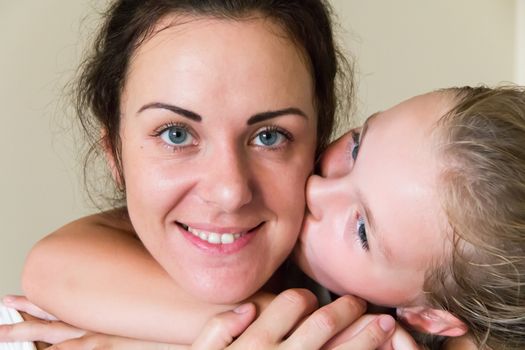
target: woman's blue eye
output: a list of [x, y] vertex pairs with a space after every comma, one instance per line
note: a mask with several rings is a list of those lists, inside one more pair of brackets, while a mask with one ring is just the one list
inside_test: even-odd
[[179, 146], [183, 146], [191, 143], [192, 137], [186, 128], [181, 126], [172, 126], [165, 129], [160, 135], [161, 139], [165, 142], [170, 145]]
[[364, 219], [361, 216], [357, 221], [357, 226], [356, 228], [358, 237], [363, 249], [368, 250], [369, 248], [366, 230], [365, 223]]
[[262, 131], [257, 134], [254, 140], [254, 144], [258, 146], [269, 147], [274, 147], [279, 145], [287, 140], [289, 138], [282, 132], [277, 130], [267, 129]]

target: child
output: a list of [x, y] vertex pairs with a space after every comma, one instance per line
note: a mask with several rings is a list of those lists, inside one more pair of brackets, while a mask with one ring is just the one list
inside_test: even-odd
[[518, 349], [524, 347], [524, 299], [522, 284], [525, 268], [525, 94], [522, 87], [495, 88], [465, 88], [443, 90], [411, 99], [389, 110], [369, 118], [359, 136], [351, 134], [330, 146], [321, 163], [321, 177], [313, 175], [308, 182], [307, 201], [311, 214], [306, 219], [298, 248], [299, 264], [311, 277], [338, 294], [354, 294], [377, 304], [397, 307], [399, 318], [415, 329], [428, 333], [457, 336], [466, 329], [481, 349], [485, 343], [494, 349]]

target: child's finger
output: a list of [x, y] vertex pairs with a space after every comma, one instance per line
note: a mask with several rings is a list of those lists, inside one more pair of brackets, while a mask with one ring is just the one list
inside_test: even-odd
[[421, 348], [407, 331], [397, 323], [394, 333], [391, 337], [389, 341], [382, 347], [380, 347], [380, 350], [420, 350]]
[[52, 321], [53, 320], [57, 320], [57, 318], [50, 314], [46, 312], [28, 300], [25, 296], [7, 295], [2, 300], [3, 304], [16, 310], [24, 312], [40, 319]]
[[12, 342], [35, 341], [42, 341], [48, 343], [57, 343], [68, 339], [80, 337], [87, 333], [85, 331], [75, 328], [61, 322], [53, 322], [32, 320], [17, 323], [0, 325], [0, 342]]
[[294, 329], [299, 325], [302, 320], [317, 308], [317, 299], [311, 292], [305, 289], [289, 289], [279, 294], [267, 307], [246, 331], [242, 334], [240, 338], [254, 339], [259, 338], [259, 343], [275, 344], [280, 342]]
[[352, 324], [365, 312], [366, 304], [353, 296], [343, 296], [331, 303], [317, 310], [308, 317], [304, 321], [290, 336], [284, 343], [287, 345], [290, 344], [290, 348], [297, 348], [308, 349], [319, 349], [334, 336], [346, 327]]
[[194, 343], [191, 348], [193, 350], [220, 350], [225, 348], [230, 345], [234, 338], [240, 335], [250, 324], [255, 319], [256, 311], [254, 304], [243, 304], [234, 310], [222, 313], [216, 316], [207, 323]]
[[[371, 322], [370, 322], [349, 340], [333, 348], [333, 350], [370, 349], [376, 349], [389, 340], [396, 326], [395, 321], [390, 315], [381, 315]], [[405, 348], [409, 350], [414, 348]]]

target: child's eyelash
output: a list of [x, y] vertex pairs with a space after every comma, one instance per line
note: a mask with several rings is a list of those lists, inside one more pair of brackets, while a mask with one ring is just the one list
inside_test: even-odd
[[351, 152], [351, 156], [353, 160], [356, 160], [357, 157], [359, 152], [360, 142], [360, 134], [361, 133], [353, 131], [352, 134], [353, 143], [350, 152]]
[[363, 249], [367, 251], [369, 250], [369, 246], [368, 241], [366, 230], [365, 221], [363, 217], [359, 217], [356, 226], [357, 236], [361, 244]]

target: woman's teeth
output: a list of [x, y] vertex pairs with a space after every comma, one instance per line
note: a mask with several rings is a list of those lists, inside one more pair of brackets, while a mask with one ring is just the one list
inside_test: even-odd
[[246, 233], [226, 233], [222, 234], [218, 233], [194, 229], [188, 226], [184, 225], [183, 226], [186, 230], [195, 236], [200, 238], [202, 240], [207, 242], [211, 244], [229, 244], [233, 243], [242, 236]]

